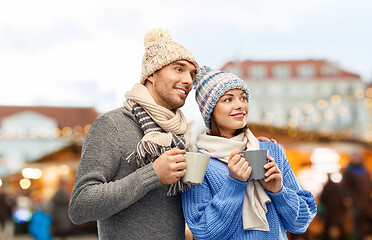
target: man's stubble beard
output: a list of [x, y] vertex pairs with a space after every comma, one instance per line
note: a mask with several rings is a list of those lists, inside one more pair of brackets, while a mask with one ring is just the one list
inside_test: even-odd
[[155, 86], [155, 90], [159, 93], [158, 94], [164, 103], [165, 102], [172, 111], [174, 111], [180, 108], [185, 104], [186, 98], [182, 101], [176, 94], [172, 92], [172, 94], [171, 94], [162, 88], [159, 89], [159, 87]]

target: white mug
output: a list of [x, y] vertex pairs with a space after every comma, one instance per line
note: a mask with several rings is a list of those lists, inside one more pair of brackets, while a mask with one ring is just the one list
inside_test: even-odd
[[187, 165], [187, 166], [185, 170], [185, 174], [182, 179], [182, 181], [186, 183], [188, 182], [192, 184], [201, 184], [203, 181], [204, 177], [210, 158], [209, 156], [204, 154], [192, 152], [186, 152], [185, 157], [185, 161]]

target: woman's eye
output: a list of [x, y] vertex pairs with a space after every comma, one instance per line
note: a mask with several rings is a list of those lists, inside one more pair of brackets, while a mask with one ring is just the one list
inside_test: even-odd
[[223, 101], [225, 102], [230, 102], [231, 100], [232, 99], [228, 98]]

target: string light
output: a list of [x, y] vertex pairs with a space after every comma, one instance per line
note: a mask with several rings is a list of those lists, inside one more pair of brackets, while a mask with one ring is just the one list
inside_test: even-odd
[[372, 88], [368, 88], [366, 91], [366, 95], [368, 98], [372, 98]]
[[347, 111], [346, 107], [343, 106], [339, 106], [336, 111], [336, 112], [340, 117], [341, 115], [341, 117], [346, 115]]
[[9, 140], [13, 140], [17, 137], [16, 136], [14, 132], [7, 132], [6, 135], [6, 139]]
[[27, 132], [24, 130], [22, 130], [18, 132], [17, 137], [19, 139], [23, 139], [27, 138]]
[[270, 125], [268, 124], [272, 124], [274, 118], [274, 114], [270, 112], [266, 112], [264, 119], [262, 120], [263, 124]]
[[317, 101], [317, 107], [320, 109], [325, 109], [327, 106], [328, 105], [326, 100], [322, 99], [321, 99]]
[[70, 137], [72, 134], [72, 129], [69, 127], [64, 127], [62, 130], [62, 136], [65, 137]]
[[323, 118], [321, 114], [319, 113], [317, 113], [312, 116], [312, 121], [315, 123], [320, 123], [321, 122]]
[[62, 175], [68, 175], [70, 171], [70, 167], [66, 166], [68, 165], [62, 164], [64, 165], [60, 165], [58, 168], [58, 172]]
[[89, 124], [88, 124], [84, 126], [84, 133], [87, 134], [89, 130], [91, 125]]
[[309, 125], [310, 121], [310, 118], [307, 116], [303, 116], [301, 120], [301, 125], [305, 126]]
[[366, 98], [368, 99], [364, 99], [363, 101], [363, 105], [367, 108], [372, 108], [372, 99]]
[[354, 93], [354, 96], [358, 99], [362, 99], [364, 96], [364, 90], [362, 89], [356, 89]]
[[80, 126], [75, 126], [73, 129], [73, 134], [76, 136], [82, 136], [83, 134], [83, 128]]
[[365, 133], [365, 138], [368, 142], [372, 142], [372, 131], [369, 131]]
[[344, 137], [349, 138], [347, 137], [351, 137], [352, 133], [352, 129], [350, 128], [346, 128], [342, 130], [341, 133]]
[[36, 168], [25, 168], [22, 170], [22, 174], [24, 178], [33, 179], [37, 179], [41, 178], [42, 174], [42, 171], [40, 169]]
[[52, 138], [56, 139], [59, 138], [69, 138], [74, 137], [75, 140], [82, 140], [88, 132], [91, 125], [88, 124], [83, 127], [78, 125], [73, 127], [74, 128], [69, 127], [49, 129], [41, 129], [31, 128], [27, 130], [22, 129], [15, 131], [5, 131], [2, 129], [0, 129], [0, 140], [5, 140], [12, 141], [30, 139], [34, 139], [43, 138], [41, 139]]
[[31, 128], [28, 132], [28, 134], [29, 138], [34, 139], [38, 137], [38, 133], [35, 129]]
[[26, 189], [28, 189], [31, 185], [31, 181], [29, 179], [23, 178], [25, 179], [21, 179], [20, 182], [20, 187], [25, 190]]
[[298, 125], [298, 121], [296, 119], [292, 118], [290, 120], [289, 118], [288, 125], [290, 128], [296, 128]]
[[309, 114], [310, 113], [314, 110], [314, 106], [311, 104], [305, 104], [304, 107], [304, 112]]
[[341, 100], [341, 96], [336, 94], [331, 97], [331, 102], [335, 105], [340, 104]]
[[55, 138], [57, 138], [61, 136], [61, 130], [59, 128], [55, 128], [53, 131], [52, 136]]
[[298, 133], [297, 129], [293, 128], [289, 128], [291, 129], [288, 129], [288, 135], [291, 137], [296, 137]]
[[333, 119], [335, 115], [333, 110], [327, 109], [324, 113], [324, 117], [329, 120], [332, 120]]
[[295, 116], [299, 116], [300, 112], [299, 108], [297, 107], [293, 107], [292, 109], [291, 107], [290, 113], [291, 115], [297, 117]]

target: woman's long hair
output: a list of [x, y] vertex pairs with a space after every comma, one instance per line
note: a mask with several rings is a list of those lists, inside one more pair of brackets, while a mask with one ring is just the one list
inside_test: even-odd
[[[210, 124], [210, 128], [208, 132], [206, 133], [209, 135], [222, 137], [226, 137], [222, 135], [219, 129], [214, 116], [214, 110], [211, 115]], [[237, 129], [234, 134], [234, 136], [236, 136], [243, 132], [245, 132], [248, 128], [248, 124], [246, 124], [243, 128]]]

